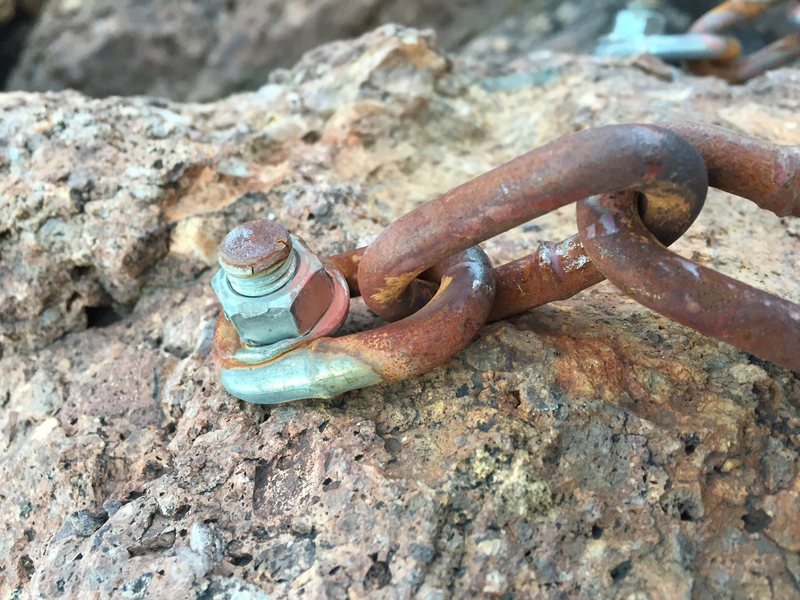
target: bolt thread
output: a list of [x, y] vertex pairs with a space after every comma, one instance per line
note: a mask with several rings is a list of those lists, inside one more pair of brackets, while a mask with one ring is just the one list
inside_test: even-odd
[[220, 264], [226, 275], [230, 287], [238, 294], [249, 297], [261, 297], [272, 293], [281, 288], [292, 279], [296, 271], [298, 261], [296, 251], [292, 250], [287, 258], [266, 270], [255, 273], [243, 273], [227, 266], [223, 263]]

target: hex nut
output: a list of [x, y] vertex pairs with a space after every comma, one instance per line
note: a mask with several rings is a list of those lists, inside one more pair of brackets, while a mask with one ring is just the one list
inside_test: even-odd
[[297, 266], [293, 278], [281, 288], [263, 297], [249, 297], [238, 294], [231, 287], [224, 272], [220, 270], [212, 279], [212, 286], [220, 301], [226, 318], [233, 324], [243, 342], [252, 346], [262, 346], [301, 336], [309, 332], [324, 314], [333, 299], [334, 291], [333, 284], [321, 261], [299, 237], [291, 236], [297, 260]]

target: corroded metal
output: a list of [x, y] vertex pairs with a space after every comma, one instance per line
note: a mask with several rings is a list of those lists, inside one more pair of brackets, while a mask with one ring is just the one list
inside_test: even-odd
[[[688, 228], [703, 206], [707, 184], [750, 199], [779, 216], [800, 216], [800, 149], [764, 143], [717, 127], [692, 123], [666, 123], [658, 125], [620, 125], [594, 129], [565, 137], [526, 154], [444, 194], [392, 223], [370, 246], [325, 259], [325, 269], [354, 296], [362, 292], [370, 309], [393, 322], [377, 329], [336, 338], [327, 336], [336, 328], [316, 328], [304, 337], [261, 347], [247, 346], [227, 319], [220, 317], [215, 338], [223, 385], [236, 396], [253, 402], [274, 403], [303, 398], [328, 398], [353, 389], [419, 375], [448, 360], [471, 340], [482, 324], [578, 293], [606, 277], [641, 303], [691, 327], [791, 369], [800, 370], [800, 307], [690, 262], [664, 249]], [[487, 257], [475, 244], [565, 204], [578, 200], [580, 233], [558, 243], [544, 242], [530, 255], [492, 270]], [[345, 315], [349, 298], [338, 297], [329, 310]]]
[[741, 44], [736, 40], [729, 37], [711, 34], [693, 33], [679, 34], [649, 35], [621, 40], [607, 41], [601, 44], [595, 49], [594, 54], [600, 56], [629, 56], [639, 54], [648, 54], [666, 61], [697, 60], [730, 60], [739, 56], [741, 52]]
[[726, 0], [700, 17], [690, 26], [689, 31], [693, 33], [717, 33], [727, 30], [736, 25], [753, 20], [769, 9], [785, 2], [785, 0]]
[[667, 61], [694, 60], [718, 60], [727, 61], [735, 58], [741, 53], [741, 46], [738, 41], [730, 37], [703, 33], [665, 34], [666, 21], [662, 13], [643, 7], [636, 6], [619, 11], [616, 16], [614, 28], [610, 34], [600, 39], [594, 51], [595, 56], [628, 56], [638, 54], [649, 54]]
[[767, 71], [791, 64], [800, 57], [800, 33], [791, 33], [757, 51], [729, 63], [718, 63], [711, 61], [692, 62], [690, 69], [694, 72], [701, 75], [713, 75], [727, 80], [732, 83], [742, 83]]
[[690, 122], [664, 122], [656, 125], [678, 134], [696, 148], [706, 164], [710, 186], [749, 199], [762, 208], [782, 217], [789, 216], [800, 217], [800, 146], [786, 146], [769, 143], [716, 126]]
[[[649, 234], [639, 218], [626, 204], [631, 200], [618, 195], [591, 199], [579, 204], [578, 217], [581, 239], [594, 264], [618, 287], [644, 305], [705, 334], [732, 344], [759, 357], [795, 371], [800, 371], [800, 306], [772, 294], [757, 289], [678, 256], [667, 250]], [[719, 127], [696, 123], [660, 123], [661, 127], [668, 128], [690, 142], [702, 155], [707, 166], [710, 186], [750, 200], [780, 217], [800, 217], [800, 147], [769, 144]]]
[[494, 299], [494, 277], [488, 257], [478, 248], [471, 248], [446, 259], [427, 274], [440, 283], [431, 301], [423, 308], [405, 319], [376, 329], [339, 337], [322, 337], [305, 342], [271, 359], [251, 364], [240, 360], [243, 345], [231, 324], [222, 316], [218, 321], [215, 336], [215, 350], [221, 366], [220, 376], [223, 386], [236, 397], [252, 402], [274, 404], [303, 398], [330, 398], [347, 391], [385, 382], [396, 381], [422, 374], [447, 361], [471, 340], [485, 321]]
[[[335, 334], [346, 319], [350, 305], [350, 297], [347, 283], [343, 275], [333, 265], [326, 265], [324, 269], [333, 282], [334, 293], [322, 315], [313, 327], [305, 333], [298, 335], [289, 335], [266, 345], [250, 345], [239, 335], [240, 342], [237, 346], [235, 352], [227, 358], [249, 365], [261, 363], [272, 359], [310, 340]], [[223, 315], [219, 318], [230, 325], [234, 325]]]
[[[690, 60], [694, 57], [686, 56], [690, 70], [700, 75], [714, 75], [734, 83], [742, 83], [766, 71], [790, 64], [800, 57], [800, 33], [791, 33], [747, 56], [734, 56], [704, 60]], [[736, 25], [753, 20], [772, 7], [784, 3], [784, 0], [727, 0], [696, 20], [689, 30], [689, 34], [706, 35], [719, 35]], [[791, 20], [794, 13], [789, 14]]]
[[[606, 279], [583, 250], [579, 235], [575, 234], [559, 242], [546, 241], [539, 244], [532, 253], [495, 268], [496, 293], [495, 300], [487, 321], [493, 322], [554, 301], [564, 300]], [[698, 214], [704, 202], [705, 190], [699, 185], [690, 188], [686, 196], [675, 204], [683, 218], [673, 222], [674, 229], [661, 232], [661, 241], [668, 245], [677, 239], [687, 230]], [[359, 296], [358, 267], [366, 247], [354, 250], [325, 259], [339, 270], [346, 278], [352, 297]], [[429, 284], [416, 279], [415, 284], [424, 290]]]
[[[785, 2], [785, 0], [729, 0], [722, 3], [696, 20], [687, 33], [663, 34], [663, 17], [656, 12], [645, 8], [629, 8], [619, 12], [614, 30], [599, 42], [594, 53], [603, 56], [627, 56], [644, 53], [658, 57], [665, 61], [682, 62], [695, 74], [716, 76], [734, 83], [742, 83], [766, 71], [790, 64], [800, 57], [800, 33], [790, 34], [747, 56], [741, 56], [741, 43], [734, 37], [726, 33], [730, 28], [754, 20], [768, 9]], [[790, 22], [800, 25], [800, 7], [796, 7], [787, 15]]]
[[579, 236], [576, 234], [560, 242], [541, 242], [531, 254], [505, 264], [495, 269], [497, 288], [496, 298], [488, 322], [500, 320], [551, 302], [568, 299], [583, 290], [604, 280], [604, 276], [591, 261], [583, 249]]
[[[532, 255], [496, 269], [498, 294], [489, 320], [514, 314], [525, 308], [568, 297], [608, 276], [617, 286], [642, 303], [684, 324], [786, 367], [797, 370], [800, 357], [797, 316], [800, 308], [796, 305], [713, 272], [669, 253], [650, 236], [645, 241], [638, 216], [635, 231], [627, 229], [614, 238], [620, 228], [615, 214], [607, 210], [595, 218], [606, 227], [602, 240], [605, 256], [598, 255], [600, 240], [587, 240], [583, 230], [580, 239], [590, 245], [589, 260], [574, 236], [559, 244], [545, 243]], [[708, 169], [709, 186], [747, 198], [780, 217], [800, 217], [800, 147], [770, 144], [719, 127], [696, 123], [659, 123], [660, 127], [672, 130], [692, 144], [702, 156]], [[694, 293], [692, 302], [679, 303], [674, 296]], [[633, 202], [633, 197], [615, 199], [616, 206]], [[626, 206], [626, 217], [630, 222], [635, 209]], [[694, 274], [703, 274], [702, 283], [695, 286]], [[727, 320], [719, 316], [724, 306], [730, 315]], [[674, 271], [683, 277], [664, 278]], [[655, 264], [661, 272], [654, 273]]]
[[[341, 282], [327, 270], [321, 261], [299, 237], [291, 236], [291, 249], [287, 258], [277, 264], [291, 266], [286, 272], [273, 278], [274, 269], [257, 273], [250, 277], [245, 292], [241, 291], [242, 282], [246, 277], [234, 277], [225, 265], [212, 279], [212, 286], [220, 301], [225, 315], [234, 325], [243, 341], [250, 346], [268, 346], [284, 340], [304, 338], [322, 319], [335, 319], [340, 324], [348, 313], [331, 315], [330, 307], [338, 295], [347, 295], [347, 286], [342, 278]], [[266, 277], [267, 281], [258, 281], [258, 277]]]
[[292, 240], [285, 228], [277, 222], [269, 220], [253, 220], [238, 226], [229, 232], [220, 244], [219, 263], [226, 275], [231, 287], [240, 295], [252, 297], [263, 296], [279, 288], [293, 276], [296, 265], [296, 256], [292, 251]]
[[792, 370], [800, 372], [800, 306], [685, 259], [667, 249], [647, 231], [634, 207], [630, 193], [604, 195], [588, 199], [578, 203], [578, 224], [584, 247], [593, 261], [612, 283], [640, 303], [672, 319], [702, 333], [729, 343], [743, 350]]
[[355, 297], [360, 295], [360, 290], [358, 282], [358, 268], [365, 249], [363, 247], [355, 250], [344, 252], [325, 259], [326, 263], [336, 268], [344, 277], [348, 285], [351, 296]]
[[[566, 136], [521, 156], [446, 193], [400, 218], [386, 229], [365, 251], [359, 265], [358, 278], [362, 295], [369, 308], [387, 320], [395, 320], [412, 313], [425, 303], [428, 291], [416, 278], [433, 265], [453, 254], [557, 208], [595, 194], [624, 190], [634, 190], [645, 194], [641, 209], [650, 229], [661, 238], [670, 241], [692, 222], [701, 209], [707, 182], [705, 166], [697, 151], [682, 138], [662, 128], [644, 125], [618, 125], [598, 128]], [[581, 263], [580, 250], [565, 248], [566, 252], [540, 252], [536, 263], [549, 272], [544, 283], [555, 287], [567, 272], [561, 260], [565, 255], [573, 266]], [[592, 275], [577, 269], [568, 271], [567, 294], [592, 281]], [[540, 303], [529, 299], [537, 293], [529, 287], [520, 297], [525, 303], [511, 306], [502, 313], [519, 312]], [[507, 278], [522, 271], [510, 267], [502, 275]]]
[[[712, 187], [745, 197], [780, 217], [789, 216], [800, 217], [800, 147], [771, 144], [719, 127], [698, 123], [678, 122], [656, 124], [678, 134], [694, 146], [703, 158], [708, 171], [708, 183]], [[543, 242], [532, 254], [497, 268], [495, 272], [497, 295], [489, 321], [501, 319], [552, 301], [563, 300], [603, 280], [604, 276], [583, 250], [579, 236], [575, 235], [559, 243]], [[660, 241], [668, 246], [691, 224], [693, 217], [687, 213], [687, 220], [668, 236], [660, 236]], [[689, 201], [702, 203], [702, 199], [688, 197]]]

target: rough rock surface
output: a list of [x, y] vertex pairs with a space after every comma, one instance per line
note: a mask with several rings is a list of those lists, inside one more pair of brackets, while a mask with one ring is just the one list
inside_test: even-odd
[[[263, 84], [271, 68], [292, 65], [306, 50], [322, 42], [356, 35], [381, 22], [396, 21], [411, 25], [436, 27], [444, 44], [455, 44], [499, 21], [513, 10], [525, 9], [539, 17], [540, 28], [552, 28], [551, 18], [541, 17], [543, 9], [560, 3], [549, 0], [510, 0], [488, 3], [477, 0], [464, 2], [373, 0], [318, 0], [295, 2], [253, 0], [188, 2], [165, 2], [161, 0], [58, 0], [51, 3], [37, 25], [9, 82], [10, 89], [45, 90], [72, 88], [94, 96], [145, 94], [174, 98], [207, 99]], [[609, 15], [601, 11], [604, 21]]]
[[[260, 90], [205, 105], [183, 105], [144, 98], [92, 100], [75, 93], [0, 95], [0, 345], [0, 596], [205, 598], [364, 597], [388, 598], [505, 597], [790, 598], [800, 593], [800, 380], [794, 375], [659, 317], [603, 284], [574, 298], [485, 328], [474, 343], [448, 364], [421, 378], [351, 393], [331, 402], [310, 401], [268, 408], [241, 403], [220, 390], [209, 354], [216, 304], [209, 285], [217, 242], [228, 228], [248, 218], [274, 216], [324, 254], [366, 244], [392, 219], [447, 188], [557, 136], [598, 124], [682, 118], [717, 123], [782, 143], [800, 143], [800, 71], [779, 70], [739, 88], [681, 73], [649, 60], [614, 61], [535, 53], [491, 73], [469, 58], [451, 60], [436, 49], [429, 34], [386, 26], [357, 40], [318, 48]], [[675, 248], [688, 257], [800, 302], [800, 226], [715, 191], [698, 221]], [[558, 239], [575, 230], [574, 209], [565, 209], [489, 242], [484, 246], [497, 263], [521, 254], [540, 239]], [[356, 301], [350, 329], [375, 324]]]
[[[608, 31], [614, 12], [625, 4], [625, 0], [492, 0], [315, 0], [300, 2], [277, 0], [205, 0], [201, 2], [177, 2], [161, 0], [52, 0], [37, 23], [9, 83], [9, 89], [41, 91], [72, 88], [93, 96], [145, 94], [178, 99], [208, 99], [263, 85], [271, 68], [291, 66], [305, 51], [323, 42], [357, 35], [381, 23], [392, 22], [435, 29], [444, 48], [454, 48], [478, 36], [488, 39], [491, 52], [501, 48], [504, 53], [544, 47], [566, 50], [589, 49], [598, 35]], [[685, 28], [689, 21], [686, 10], [698, 13], [713, 2], [673, 2], [650, 0], [649, 4], [661, 7], [677, 31]]]

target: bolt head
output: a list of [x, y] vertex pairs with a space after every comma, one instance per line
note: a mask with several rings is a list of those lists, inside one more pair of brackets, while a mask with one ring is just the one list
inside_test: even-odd
[[269, 220], [253, 220], [238, 226], [229, 232], [220, 245], [219, 261], [224, 269], [240, 273], [247, 273], [254, 274], [268, 269], [286, 260], [292, 249], [292, 244], [289, 234], [285, 228], [277, 222]]

